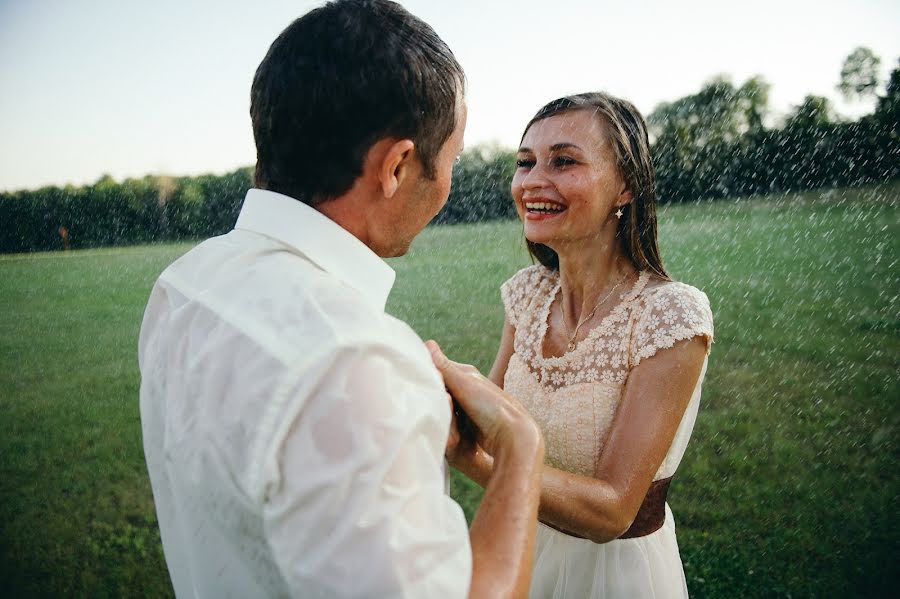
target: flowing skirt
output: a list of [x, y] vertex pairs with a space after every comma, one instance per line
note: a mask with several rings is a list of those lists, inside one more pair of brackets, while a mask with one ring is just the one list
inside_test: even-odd
[[689, 597], [675, 533], [675, 525], [671, 510], [666, 503], [666, 517], [662, 527], [650, 535], [600, 544], [566, 535], [540, 523], [538, 525], [530, 599], [573, 599], [577, 598], [630, 599], [680, 599]]

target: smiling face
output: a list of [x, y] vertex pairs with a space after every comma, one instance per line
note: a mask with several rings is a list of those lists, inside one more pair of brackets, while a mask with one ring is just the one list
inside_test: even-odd
[[552, 116], [536, 122], [527, 131], [517, 154], [517, 168], [512, 183], [512, 193], [519, 216], [523, 220], [525, 237], [530, 241], [546, 245], [557, 251], [574, 242], [590, 241], [615, 236], [617, 219], [615, 213], [617, 209], [631, 201], [631, 193], [627, 190], [618, 167], [614, 151], [608, 141], [605, 122], [590, 109], [579, 109]]

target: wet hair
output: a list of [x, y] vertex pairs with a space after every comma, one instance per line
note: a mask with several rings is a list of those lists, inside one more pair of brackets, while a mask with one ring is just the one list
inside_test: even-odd
[[430, 26], [389, 0], [337, 0], [304, 14], [285, 29], [273, 43], [257, 69], [251, 88], [250, 112], [258, 155], [253, 185], [290, 196], [312, 206], [347, 192], [362, 172], [364, 158], [373, 144], [385, 138], [411, 139], [415, 144], [415, 153], [428, 179], [436, 177], [436, 156], [456, 127], [458, 97], [464, 92], [464, 72], [451, 51]]
[[[670, 280], [659, 251], [657, 235], [655, 170], [652, 161], [646, 124], [640, 112], [629, 102], [603, 92], [588, 92], [559, 98], [543, 106], [525, 127], [525, 134], [533, 124], [549, 117], [578, 110], [589, 110], [604, 121], [608, 140], [614, 150], [620, 174], [633, 197], [632, 202], [622, 208], [623, 214], [618, 224], [617, 235], [624, 253], [638, 270], [648, 270], [659, 277]], [[559, 258], [555, 251], [548, 246], [526, 240], [530, 254], [544, 266], [554, 270], [559, 269]]]

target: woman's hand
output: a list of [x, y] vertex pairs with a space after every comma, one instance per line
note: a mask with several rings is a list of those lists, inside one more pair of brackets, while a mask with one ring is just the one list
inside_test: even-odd
[[[429, 340], [426, 344], [451, 396], [460, 406], [477, 431], [475, 437], [478, 444], [495, 456], [509, 450], [522, 449], [532, 452], [540, 446], [542, 452], [543, 441], [538, 427], [522, 405], [485, 377], [473, 366], [450, 361], [442, 352], [436, 342]], [[453, 428], [458, 435], [462, 418], [460, 413]], [[460, 447], [457, 441], [452, 453], [456, 453]]]
[[[484, 453], [479, 446], [490, 452], [495, 458], [483, 496], [470, 527], [473, 572], [470, 587], [470, 597], [524, 597], [528, 593], [540, 490], [540, 476], [544, 453], [543, 438], [538, 427], [521, 404], [487, 379], [472, 367], [450, 361], [432, 340], [427, 345], [449, 391], [477, 429], [477, 443], [468, 447], [457, 439], [450, 451], [454, 463], [461, 465], [476, 464]], [[462, 412], [452, 427], [457, 434]]]

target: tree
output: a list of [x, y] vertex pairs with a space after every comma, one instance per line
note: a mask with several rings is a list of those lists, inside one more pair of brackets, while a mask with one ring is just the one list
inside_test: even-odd
[[811, 130], [834, 122], [834, 112], [827, 97], [812, 95], [807, 95], [801, 104], [796, 107], [793, 113], [789, 114], [786, 121], [786, 129], [796, 129]]
[[514, 218], [516, 214], [515, 209], [510, 193], [510, 185], [515, 169], [515, 153], [495, 146], [480, 146], [466, 150], [454, 166], [452, 185], [448, 201], [433, 222], [437, 224], [450, 224], [491, 220], [501, 218]]
[[898, 60], [898, 64], [889, 76], [884, 95], [879, 97], [875, 112], [876, 117], [884, 124], [893, 130], [897, 129], [900, 122], [900, 60]]
[[869, 146], [875, 151], [869, 151], [868, 155], [873, 156], [873, 171], [872, 178], [881, 180], [897, 178], [900, 173], [900, 60], [890, 75], [884, 93], [878, 100], [875, 111], [870, 119], [863, 119], [863, 122], [871, 122], [872, 133]]
[[845, 59], [841, 72], [840, 81], [837, 88], [846, 100], [860, 99], [874, 96], [879, 82], [878, 75], [880, 60], [871, 50], [865, 47], [858, 47]]
[[722, 197], [734, 194], [742, 185], [738, 179], [744, 176], [740, 168], [748, 159], [749, 150], [740, 146], [740, 140], [749, 133], [762, 134], [768, 107], [769, 85], [759, 76], [750, 79], [737, 88], [727, 77], [719, 76], [707, 82], [699, 92], [672, 102], [660, 104], [647, 118], [653, 142], [654, 160], [657, 168], [659, 194], [662, 201], [683, 201], [709, 197]]
[[771, 85], [758, 75], [747, 80], [738, 91], [738, 102], [740, 109], [743, 114], [745, 131], [756, 133], [761, 132], [764, 128], [764, 120], [768, 113], [769, 94]]

